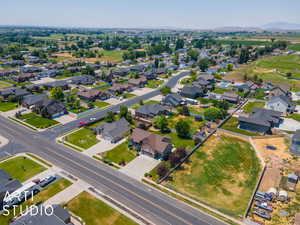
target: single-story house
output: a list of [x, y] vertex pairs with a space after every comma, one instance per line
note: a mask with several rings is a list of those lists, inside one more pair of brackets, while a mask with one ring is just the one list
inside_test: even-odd
[[63, 90], [67, 90], [69, 88], [68, 81], [66, 80], [59, 80], [57, 81], [51, 82], [43, 84], [43, 85], [46, 89], [50, 89], [59, 87], [63, 89]]
[[94, 77], [90, 75], [83, 75], [81, 76], [76, 76], [72, 78], [71, 79], [71, 83], [77, 85], [93, 85], [95, 82], [95, 77]]
[[295, 155], [300, 156], [300, 130], [296, 130], [296, 131], [293, 136], [292, 139], [291, 145], [290, 148], [290, 153]]
[[29, 108], [34, 105], [38, 104], [42, 102], [46, 99], [48, 98], [46, 94], [39, 94], [37, 95], [28, 95], [23, 98], [22, 102], [22, 106], [28, 108]]
[[167, 115], [169, 112], [168, 108], [165, 106], [158, 104], [146, 104], [142, 106], [135, 111], [135, 115], [136, 117], [147, 118], [152, 118], [159, 115]]
[[165, 136], [161, 136], [144, 130], [139, 128], [135, 128], [132, 133], [130, 141], [135, 146], [136, 150], [142, 154], [147, 155], [153, 158], [158, 159], [167, 159], [169, 154], [171, 153], [172, 147], [171, 141], [170, 137]]
[[15, 98], [21, 99], [25, 96], [30, 94], [27, 90], [19, 88], [10, 88], [12, 89], [7, 89], [0, 91], [0, 96], [4, 98], [6, 98], [11, 95], [17, 97]]
[[133, 87], [137, 87], [141, 88], [145, 86], [147, 82], [147, 79], [145, 77], [141, 77], [136, 79], [131, 79], [128, 81], [129, 82], [127, 83]]
[[199, 87], [195, 86], [184, 86], [180, 92], [180, 95], [187, 98], [191, 98], [194, 99], [198, 97], [204, 96], [205, 92], [205, 90]]
[[126, 91], [132, 91], [132, 87], [130, 85], [122, 84], [114, 83], [112, 87], [109, 88], [109, 91], [114, 94], [121, 94], [125, 92]]
[[35, 73], [43, 71], [41, 70], [43, 69], [39, 67], [29, 66], [23, 66], [25, 67], [21, 67], [20, 70], [21, 73]]
[[36, 74], [30, 73], [26, 73], [17, 75], [11, 77], [12, 79], [13, 80], [19, 83], [22, 82], [28, 81], [32, 79], [36, 78]]
[[252, 114], [247, 117], [240, 116], [238, 119], [239, 121], [239, 128], [242, 129], [264, 134], [271, 134], [272, 130], [271, 129], [275, 127], [278, 127], [282, 119], [280, 117], [282, 113], [277, 111], [260, 108], [254, 108]]
[[221, 98], [221, 99], [233, 104], [239, 104], [239, 103], [241, 99], [239, 95], [232, 93], [224, 93]]
[[94, 101], [98, 99], [102, 100], [106, 100], [106, 99], [110, 98], [110, 94], [109, 93], [105, 91], [95, 90], [86, 90], [78, 93], [77, 94], [79, 98], [85, 101], [90, 102]]
[[45, 99], [34, 106], [34, 111], [36, 111], [43, 116], [51, 118], [56, 118], [67, 113], [67, 110], [65, 106], [62, 102], [55, 100], [49, 99]]
[[266, 104], [265, 108], [268, 109], [269, 109], [282, 112], [284, 114], [294, 113], [296, 105], [292, 103], [291, 99], [287, 96], [283, 94], [281, 95], [275, 96], [270, 99], [270, 100], [266, 102]]
[[269, 99], [275, 96], [283, 95], [290, 96], [291, 96], [290, 87], [284, 85], [281, 85], [274, 87], [270, 90], [269, 89], [268, 97]]
[[165, 105], [171, 106], [174, 107], [181, 106], [186, 104], [186, 101], [178, 94], [169, 94], [162, 99], [162, 104]]
[[101, 135], [103, 139], [110, 141], [111, 143], [115, 143], [117, 142], [126, 136], [126, 135], [130, 130], [130, 125], [126, 119], [125, 118], [121, 118], [120, 120], [115, 121], [111, 123], [104, 123], [97, 127], [93, 129], [94, 131], [97, 135]]

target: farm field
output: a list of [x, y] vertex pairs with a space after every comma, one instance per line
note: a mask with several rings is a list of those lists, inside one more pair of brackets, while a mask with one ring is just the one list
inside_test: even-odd
[[81, 194], [76, 197], [66, 204], [67, 209], [69, 210], [84, 220], [87, 225], [100, 225], [104, 224], [111, 225], [136, 225], [136, 223], [125, 216], [116, 210], [112, 208], [102, 201], [97, 199], [90, 194], [86, 192], [82, 192]]
[[260, 59], [255, 62], [242, 66], [238, 69], [226, 75], [226, 79], [232, 79], [236, 81], [243, 81], [245, 74], [249, 77], [254, 77], [255, 75], [259, 78], [265, 81], [271, 82], [275, 84], [282, 84], [290, 86], [293, 90], [297, 91], [300, 90], [300, 80], [288, 79], [286, 76], [287, 73], [291, 73], [293, 78], [300, 78], [300, 56], [296, 55], [281, 55], [279, 56], [270, 56]]
[[226, 136], [212, 136], [209, 140], [192, 155], [188, 163], [184, 164], [182, 168], [173, 173], [172, 178], [163, 185], [220, 210], [221, 211], [230, 215], [237, 216], [244, 214], [252, 193], [257, 182], [261, 166], [253, 148], [249, 143], [238, 138]]

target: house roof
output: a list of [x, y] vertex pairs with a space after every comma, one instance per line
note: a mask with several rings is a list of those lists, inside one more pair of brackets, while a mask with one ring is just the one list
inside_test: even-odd
[[47, 98], [47, 95], [45, 94], [41, 94], [37, 95], [29, 95], [25, 96], [22, 102], [23, 103], [27, 105], [33, 105], [41, 101], [42, 101]]
[[111, 123], [104, 123], [93, 129], [99, 133], [101, 133], [101, 132], [112, 137], [121, 137], [125, 135], [130, 129], [130, 125], [126, 119], [125, 118], [121, 118], [120, 120], [115, 121]]
[[151, 115], [158, 115], [160, 113], [168, 110], [168, 108], [159, 104], [146, 104], [140, 107], [140, 108], [135, 111], [142, 114]]
[[275, 89], [279, 89], [284, 93], [286, 94], [287, 93], [290, 91], [290, 87], [285, 85], [281, 85], [273, 87], [270, 91], [273, 91]]
[[280, 95], [276, 96], [275, 96], [271, 98], [268, 102], [269, 104], [272, 103], [270, 104], [280, 101], [284, 102], [287, 106], [291, 106], [290, 107], [294, 105], [290, 99], [290, 98], [283, 94]]
[[224, 93], [222, 96], [223, 99], [225, 100], [238, 101], [240, 97], [239, 95], [232, 93], [226, 92], [228, 93]]
[[83, 76], [78, 76], [71, 78], [71, 83], [76, 84], [91, 84], [95, 82], [95, 78], [93, 76], [89, 75], [81, 75]]
[[148, 80], [144, 77], [139, 77], [141, 78], [134, 79], [130, 79], [128, 82], [128, 84], [135, 85], [140, 85], [140, 84], [145, 82]]
[[54, 114], [62, 112], [66, 110], [65, 105], [61, 102], [56, 100], [48, 99], [49, 98], [45, 99], [41, 102], [37, 104], [39, 105], [36, 105], [41, 108], [46, 108], [47, 112], [51, 115], [55, 115]]
[[132, 137], [133, 142], [140, 143], [142, 143], [142, 147], [148, 149], [154, 153], [156, 152], [161, 153], [165, 152], [164, 151], [170, 143], [170, 138], [165, 136], [161, 136], [144, 130], [139, 128], [135, 128], [132, 133], [131, 139]]
[[244, 117], [240, 116], [238, 121], [250, 123], [263, 126], [271, 127], [272, 123], [278, 123], [280, 119], [280, 117], [282, 113], [277, 111], [260, 108], [255, 108], [254, 107], [253, 112], [249, 117]]
[[194, 95], [201, 93], [203, 93], [203, 91], [200, 87], [194, 86], [184, 86], [181, 91], [181, 93], [185, 94]]
[[85, 90], [87, 91], [82, 91], [77, 94], [80, 98], [80, 96], [82, 97], [91, 98], [99, 96], [101, 92], [100, 90]]
[[3, 170], [0, 169], [0, 193], [6, 192], [9, 191], [9, 192], [14, 191], [21, 187], [22, 186], [20, 182], [18, 180], [14, 179], [12, 179], [11, 175], [7, 173]]
[[179, 104], [183, 101], [182, 97], [178, 94], [168, 94], [168, 95], [164, 97], [163, 101], [164, 103], [168, 103], [174, 105], [174, 106]]
[[300, 129], [296, 130], [296, 131], [293, 136], [292, 139], [294, 141], [300, 142]]

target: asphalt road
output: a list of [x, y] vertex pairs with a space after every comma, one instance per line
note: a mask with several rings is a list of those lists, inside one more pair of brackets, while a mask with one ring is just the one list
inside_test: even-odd
[[[45, 132], [41, 134], [30, 130], [0, 116], [0, 134], [10, 140], [9, 144], [0, 149], [0, 157], [10, 154], [15, 154], [19, 152], [30, 152], [36, 154], [77, 177], [83, 180], [112, 198], [122, 203], [155, 224], [160, 225], [183, 225], [187, 224], [194, 225], [222, 225], [227, 224], [214, 218], [168, 196], [140, 182], [129, 177], [115, 169], [75, 151], [56, 143], [53, 138], [62, 132], [72, 129], [77, 126], [77, 122], [70, 125], [58, 127], [55, 131]], [[179, 78], [185, 75], [182, 74], [174, 79], [169, 81], [167, 85], [174, 86]], [[133, 99], [125, 103], [127, 105], [136, 104], [140, 99]], [[155, 96], [158, 92], [154, 91], [141, 98], [146, 99], [150, 96]], [[117, 105], [109, 110], [117, 110], [120, 105]], [[95, 116], [102, 116], [104, 112], [100, 112]]]

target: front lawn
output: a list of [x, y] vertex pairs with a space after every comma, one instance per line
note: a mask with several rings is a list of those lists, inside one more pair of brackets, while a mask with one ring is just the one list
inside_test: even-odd
[[66, 204], [67, 209], [69, 210], [81, 218], [88, 225], [136, 225], [136, 223], [125, 216], [102, 201], [96, 198], [87, 192], [83, 192]]
[[223, 124], [221, 128], [223, 129], [237, 133], [238, 133], [248, 136], [262, 136], [258, 133], [252, 132], [244, 130], [238, 128], [239, 123], [237, 118], [236, 117], [232, 117], [224, 124]]
[[129, 93], [126, 93], [121, 95], [124, 99], [127, 99], [132, 98], [137, 96], [134, 94]]
[[4, 112], [16, 109], [18, 107], [18, 103], [12, 102], [0, 102], [0, 111]]
[[25, 157], [17, 157], [10, 159], [1, 163], [0, 164], [0, 169], [4, 170], [14, 178], [20, 181], [21, 182], [23, 182], [42, 172], [46, 170], [46, 168], [45, 168], [39, 164]]
[[98, 102], [93, 102], [93, 104], [95, 107], [102, 108], [109, 106], [110, 104], [106, 102], [102, 102], [96, 101]]
[[289, 118], [290, 118], [295, 120], [299, 122], [300, 122], [300, 114], [291, 114], [286, 117]]
[[172, 178], [163, 185], [184, 194], [220, 210], [225, 213], [236, 216], [243, 215], [256, 185], [261, 166], [252, 146], [247, 142], [237, 138], [226, 136], [213, 136], [191, 156], [188, 163], [183, 165], [181, 169], [179, 169], [172, 174]]
[[265, 104], [264, 102], [260, 102], [257, 101], [253, 102], [248, 102], [243, 109], [245, 113], [251, 113], [254, 107], [255, 108], [262, 108], [266, 105]]
[[100, 155], [102, 156], [104, 160], [106, 160], [119, 164], [125, 163], [126, 164], [135, 158], [137, 154], [134, 149], [129, 149], [128, 145], [128, 141], [125, 141], [125, 142], [117, 146], [111, 150], [103, 153]]
[[149, 80], [146, 85], [146, 87], [154, 89], [157, 88], [163, 84], [164, 82], [160, 80]]
[[90, 109], [82, 106], [79, 107], [74, 109], [67, 110], [70, 112], [77, 114], [81, 113]]
[[65, 141], [66, 141], [74, 145], [84, 149], [87, 149], [98, 143], [99, 141], [96, 137], [92, 130], [84, 128], [83, 128], [79, 130], [73, 133], [72, 133], [65, 137]]
[[40, 116], [35, 113], [32, 112], [27, 114], [21, 115], [19, 119], [20, 119], [24, 122], [31, 125], [36, 128], [43, 129], [59, 124], [60, 123], [56, 121], [51, 119], [45, 118]]

